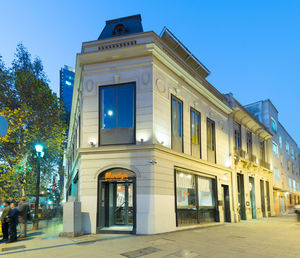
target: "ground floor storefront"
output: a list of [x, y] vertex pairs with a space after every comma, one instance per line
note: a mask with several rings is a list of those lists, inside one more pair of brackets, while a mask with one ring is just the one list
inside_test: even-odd
[[284, 190], [274, 188], [273, 191], [274, 206], [275, 214], [276, 216], [280, 216], [289, 214], [294, 213], [294, 206], [298, 204], [300, 204], [300, 194], [298, 193], [287, 191], [289, 190], [283, 191]]
[[82, 156], [78, 166], [78, 199], [81, 203], [82, 211], [82, 225], [84, 233], [115, 233], [152, 234], [174, 231], [187, 227], [202, 225], [209, 223], [234, 222], [231, 177], [231, 170], [208, 162], [193, 158], [187, 159], [188, 155], [175, 155], [173, 151], [164, 152], [153, 150], [145, 150], [140, 152], [106, 153]]

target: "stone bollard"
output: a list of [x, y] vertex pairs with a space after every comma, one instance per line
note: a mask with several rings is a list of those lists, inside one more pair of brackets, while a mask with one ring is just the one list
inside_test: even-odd
[[81, 202], [77, 202], [74, 197], [69, 197], [69, 201], [63, 204], [63, 230], [64, 231], [59, 234], [60, 237], [75, 237], [83, 235], [82, 229], [81, 214]]

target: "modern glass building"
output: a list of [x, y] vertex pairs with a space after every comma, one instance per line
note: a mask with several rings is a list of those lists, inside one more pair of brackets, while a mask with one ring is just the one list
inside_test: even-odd
[[65, 116], [67, 121], [69, 121], [70, 117], [72, 102], [73, 89], [74, 85], [75, 69], [72, 68], [66, 65], [60, 70], [60, 97], [64, 104], [66, 113]]

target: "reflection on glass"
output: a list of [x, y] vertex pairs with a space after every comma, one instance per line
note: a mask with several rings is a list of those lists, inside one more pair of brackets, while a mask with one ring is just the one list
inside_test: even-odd
[[101, 91], [101, 128], [103, 129], [107, 129], [116, 128], [117, 124], [116, 115], [116, 95], [117, 97], [116, 88], [114, 87], [109, 87], [107, 88], [102, 88]]
[[182, 173], [176, 173], [176, 182], [177, 202], [177, 208], [180, 209], [191, 209], [196, 208], [196, 191], [195, 180], [195, 176], [193, 175]]
[[125, 85], [127, 86], [122, 86], [118, 87], [118, 128], [134, 127], [134, 86], [132, 85]]
[[215, 206], [215, 201], [213, 188], [212, 179], [208, 178], [200, 177], [198, 177], [198, 201], [200, 208], [201, 206], [208, 207], [206, 206], [213, 207]]

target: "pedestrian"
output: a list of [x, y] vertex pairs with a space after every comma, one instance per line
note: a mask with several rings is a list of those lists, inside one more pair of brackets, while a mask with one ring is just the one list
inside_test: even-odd
[[19, 238], [26, 238], [27, 232], [27, 223], [29, 212], [29, 206], [27, 202], [26, 204], [26, 200], [23, 196], [20, 200], [18, 207], [19, 212], [19, 216], [20, 232]]
[[7, 217], [10, 211], [10, 202], [8, 201], [4, 201], [3, 204], [5, 207], [1, 216], [2, 230], [3, 236], [3, 240], [2, 238], [1, 242], [5, 242], [8, 241], [9, 231], [8, 232], [9, 226], [8, 219]]
[[10, 208], [11, 208], [9, 213], [7, 217], [8, 218], [9, 226], [9, 240], [5, 243], [9, 243], [17, 241], [17, 231], [16, 226], [17, 228], [19, 212], [17, 208], [17, 203], [13, 201], [10, 204]]

